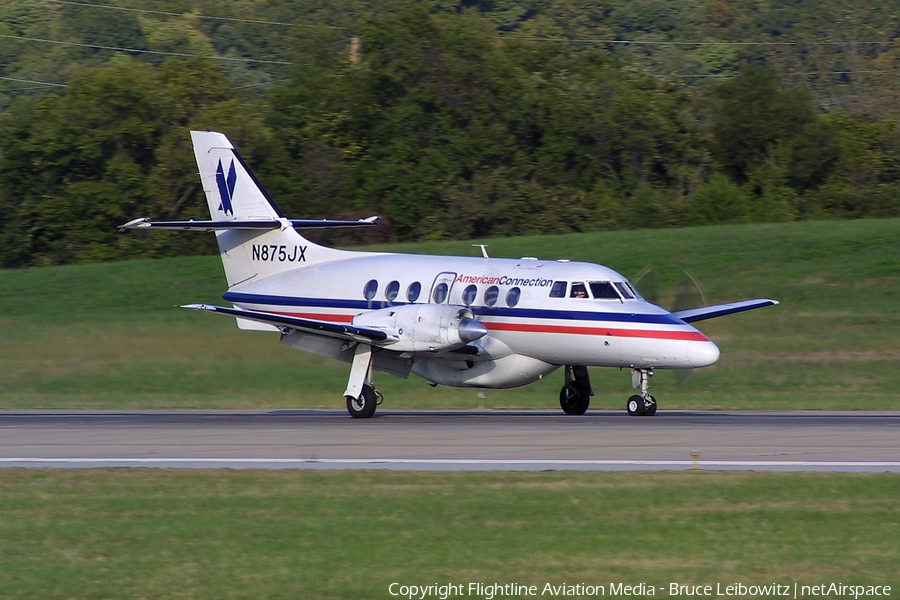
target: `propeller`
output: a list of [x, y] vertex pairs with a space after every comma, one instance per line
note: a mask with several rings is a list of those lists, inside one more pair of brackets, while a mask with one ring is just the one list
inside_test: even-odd
[[[703, 306], [708, 304], [704, 290], [698, 278], [688, 269], [672, 265], [668, 265], [658, 268], [648, 265], [637, 273], [630, 281], [641, 295], [649, 301], [665, 308], [671, 312]], [[674, 376], [678, 383], [679, 387], [686, 385], [695, 377], [696, 369], [674, 371]]]

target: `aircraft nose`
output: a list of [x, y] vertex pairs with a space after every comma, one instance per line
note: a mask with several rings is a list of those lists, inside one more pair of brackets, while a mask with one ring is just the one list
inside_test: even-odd
[[688, 357], [692, 366], [697, 368], [709, 366], [717, 362], [720, 355], [719, 348], [711, 341], [703, 342], [690, 342], [688, 349]]
[[458, 327], [459, 337], [463, 342], [468, 343], [479, 339], [488, 333], [488, 330], [480, 323], [474, 319], [470, 318], [463, 318], [460, 322]]

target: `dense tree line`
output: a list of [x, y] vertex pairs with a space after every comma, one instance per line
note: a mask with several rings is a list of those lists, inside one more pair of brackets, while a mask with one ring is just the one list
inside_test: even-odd
[[[900, 144], [896, 110], [874, 101], [826, 107], [822, 90], [788, 77], [779, 62], [746, 55], [736, 76], [700, 86], [654, 74], [641, 57], [599, 44], [564, 44], [499, 35], [505, 32], [584, 31], [595, 21], [594, 35], [616, 23], [607, 13], [572, 5], [552, 23], [541, 10], [526, 19], [518, 2], [445, 6], [407, 2], [351, 22], [322, 5], [305, 5], [303, 14], [271, 1], [266, 19], [330, 18], [335, 28], [282, 28], [229, 21], [205, 23], [196, 17], [154, 19], [130, 12], [104, 14], [101, 23], [86, 7], [64, 4], [48, 15], [46, 1], [0, 3], [0, 32], [33, 36], [67, 35], [97, 46], [135, 49], [116, 53], [83, 46], [52, 49], [67, 86], [62, 91], [0, 95], [0, 266], [8, 267], [212, 251], [211, 236], [119, 235], [116, 226], [138, 215], [162, 219], [208, 218], [189, 143], [189, 129], [225, 130], [285, 212], [297, 217], [386, 216], [380, 236], [405, 240], [756, 221], [900, 215]], [[49, 79], [45, 60], [3, 40], [19, 79]], [[710, 27], [739, 27], [741, 5], [705, 4], [724, 24], [709, 16]], [[644, 2], [644, 13], [627, 22], [661, 32], [659, 4]], [[237, 19], [241, 3], [166, 3], [167, 10], [228, 8]], [[189, 58], [189, 54], [239, 59], [266, 51], [267, 63]], [[354, 57], [350, 55], [348, 33], [362, 41]], [[884, 84], [862, 98], [876, 98], [891, 87]]]

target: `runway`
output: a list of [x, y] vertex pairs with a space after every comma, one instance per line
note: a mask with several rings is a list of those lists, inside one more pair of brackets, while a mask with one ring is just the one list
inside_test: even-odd
[[665, 470], [697, 468], [711, 470], [820, 471], [900, 472], [900, 412], [728, 412], [664, 411], [653, 417], [629, 417], [622, 411], [592, 411], [581, 417], [566, 416], [556, 411], [379, 411], [373, 419], [354, 420], [343, 411], [311, 410], [243, 411], [72, 411], [0, 410], [0, 467], [113, 467], [368, 469], [461, 470]]

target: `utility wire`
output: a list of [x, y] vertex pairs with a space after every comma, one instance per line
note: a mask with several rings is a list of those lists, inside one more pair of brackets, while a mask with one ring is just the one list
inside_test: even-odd
[[149, 54], [180, 57], [199, 58], [212, 60], [266, 64], [291, 65], [291, 62], [254, 59], [225, 57], [210, 55], [201, 55], [148, 50], [143, 49], [115, 47], [44, 39], [0, 34], [0, 38], [60, 45], [124, 52]]
[[[15, 81], [13, 82], [36, 84], [43, 86], [66, 87], [66, 85], [62, 84], [46, 82], [24, 79], [0, 76], [0, 80]], [[35, 89], [33, 88], [27, 88], [30, 89]]]
[[[834, 71], [812, 72], [786, 72], [782, 74], [785, 76], [807, 76], [830, 75], [861, 74], [867, 74], [894, 73], [893, 71], [883, 70], [859, 70], [857, 71]], [[654, 76], [661, 77], [686, 78], [725, 78], [738, 77], [741, 73], [722, 73], [718, 74], [654, 74]]]
[[6, 89], [0, 89], [0, 94], [5, 93], [10, 93], [23, 91], [38, 90], [45, 90], [49, 89], [45, 86], [35, 86], [31, 87], [18, 88]]
[[[683, 45], [694, 46], [717, 45], [752, 46], [771, 46], [786, 45], [795, 46], [865, 44], [869, 45], [893, 43], [889, 41], [801, 42], [746, 42], [712, 41], [695, 42], [685, 41], [653, 41], [610, 39], [574, 38], [535, 36], [499, 35], [499, 39], [508, 39], [538, 41], [550, 41], [572, 43], [586, 43], [628, 45]], [[189, 13], [178, 13], [145, 9], [140, 9], [82, 2], [78, 2], [70, 0], [47, 0], [53, 3], [93, 8], [180, 17], [192, 16], [199, 19], [237, 22], [292, 27], [324, 28], [342, 30], [349, 28], [330, 25], [297, 23], [222, 17], [206, 15], [193, 15]]]
[[878, 44], [891, 44], [893, 41], [857, 41], [835, 42], [740, 42], [718, 41], [693, 42], [675, 41], [653, 41], [606, 39], [587, 39], [526, 36], [500, 35], [499, 39], [505, 39], [535, 41], [546, 41], [572, 43], [585, 43], [627, 45], [659, 45], [690, 46], [721, 45], [744, 46], [776, 46], [780, 45], [797, 46], [863, 44], [871, 45]]
[[167, 16], [183, 17], [190, 16], [198, 19], [248, 23], [292, 27], [300, 27], [321, 28], [338, 29], [342, 30], [348, 28], [327, 25], [291, 23], [270, 21], [200, 15], [193, 15], [189, 13], [177, 13], [144, 9], [139, 9], [106, 5], [77, 2], [65, 0], [47, 0], [53, 3], [85, 7], [160, 15]]

